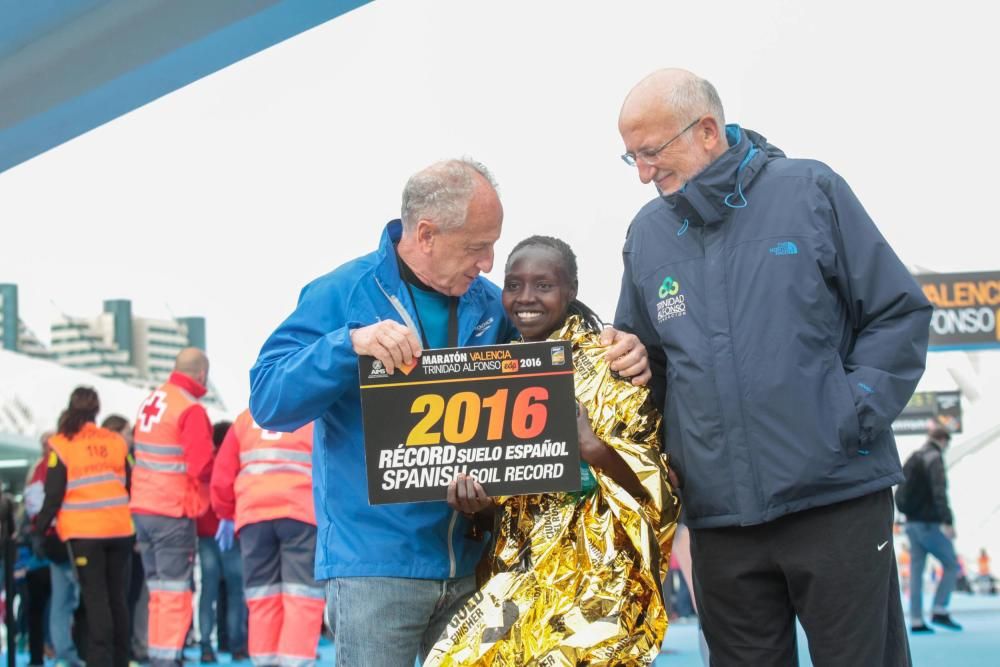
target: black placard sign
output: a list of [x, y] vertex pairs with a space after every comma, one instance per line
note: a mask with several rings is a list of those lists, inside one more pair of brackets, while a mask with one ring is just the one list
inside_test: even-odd
[[533, 343], [425, 350], [416, 364], [389, 375], [379, 360], [360, 356], [359, 367], [369, 499], [371, 504], [445, 500], [449, 482], [460, 472], [477, 478], [490, 496], [579, 490], [581, 481], [571, 351], [569, 342], [549, 341]]

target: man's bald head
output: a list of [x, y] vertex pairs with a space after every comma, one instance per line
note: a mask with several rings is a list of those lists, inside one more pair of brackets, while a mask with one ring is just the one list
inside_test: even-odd
[[175, 360], [174, 371], [187, 376], [195, 380], [204, 386], [207, 382], [209, 367], [209, 361], [204, 351], [193, 347], [181, 349]]
[[620, 113], [619, 122], [620, 128], [652, 116], [678, 121], [685, 124], [701, 116], [712, 116], [720, 128], [725, 126], [723, 106], [717, 91], [711, 83], [686, 70], [675, 68], [666, 68], [651, 73], [634, 86], [625, 99]]
[[727, 150], [723, 109], [717, 92], [710, 83], [685, 70], [677, 69], [663, 69], [648, 75], [631, 90], [624, 101], [619, 118], [619, 130], [625, 145], [626, 153], [623, 157], [630, 164], [635, 164], [641, 182], [654, 184], [659, 192], [666, 195], [675, 193]]

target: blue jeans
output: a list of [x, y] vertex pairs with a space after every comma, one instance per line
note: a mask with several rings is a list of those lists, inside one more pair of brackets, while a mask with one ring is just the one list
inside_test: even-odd
[[946, 614], [951, 594], [955, 587], [959, 570], [959, 566], [953, 543], [942, 531], [940, 524], [908, 521], [905, 526], [910, 543], [911, 557], [910, 613], [912, 622], [922, 622], [922, 596], [923, 576], [927, 555], [931, 554], [941, 563], [943, 570], [942, 576], [934, 595], [932, 613]]
[[50, 562], [51, 586], [51, 594], [49, 614], [49, 625], [51, 638], [56, 660], [63, 660], [73, 664], [79, 663], [80, 659], [72, 637], [72, 629], [74, 613], [79, 603], [79, 587], [70, 562], [59, 564]]
[[226, 626], [230, 652], [247, 652], [247, 609], [244, 595], [242, 563], [238, 539], [228, 551], [222, 552], [213, 537], [198, 537], [198, 545], [202, 587], [199, 597], [199, 626], [202, 650], [211, 649], [211, 636], [216, 624], [216, 612], [215, 608], [220, 588], [220, 580], [224, 577], [226, 585]]
[[448, 622], [476, 590], [475, 577], [471, 576], [448, 580], [431, 580], [387, 577], [345, 577], [327, 580], [327, 618], [335, 636], [336, 667], [410, 667], [418, 656], [423, 660], [445, 628]]

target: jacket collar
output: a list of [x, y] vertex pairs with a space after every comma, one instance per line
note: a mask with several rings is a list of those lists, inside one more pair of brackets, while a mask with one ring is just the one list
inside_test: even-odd
[[169, 383], [179, 387], [191, 395], [195, 398], [201, 398], [207, 393], [207, 389], [195, 380], [184, 374], [174, 371], [168, 378]]
[[728, 150], [692, 179], [678, 192], [662, 197], [669, 208], [673, 209], [679, 220], [686, 220], [693, 225], [704, 225], [718, 223], [725, 219], [731, 208], [742, 208], [748, 204], [743, 194], [768, 160], [771, 152], [764, 137], [751, 131], [745, 131], [736, 124], [726, 125], [726, 137], [730, 146]]

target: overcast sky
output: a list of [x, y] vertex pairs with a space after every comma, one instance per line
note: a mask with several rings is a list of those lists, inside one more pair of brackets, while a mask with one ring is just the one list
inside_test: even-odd
[[[999, 269], [995, 199], [1000, 135], [991, 125], [1000, 114], [996, 80], [998, 11], [992, 3], [836, 2], [504, 2], [378, 0], [175, 92], [0, 175], [0, 281], [20, 284], [22, 317], [45, 339], [54, 311], [93, 317], [107, 298], [131, 298], [136, 316], [205, 315], [213, 379], [233, 413], [246, 405], [248, 372], [264, 339], [293, 308], [301, 286], [341, 263], [374, 248], [385, 221], [398, 216], [400, 190], [409, 174], [437, 159], [468, 154], [488, 164], [500, 182], [506, 217], [492, 278], [499, 281], [506, 252], [521, 238], [540, 231], [565, 238], [580, 256], [581, 298], [611, 319], [619, 285], [621, 244], [631, 215], [655, 193], [617, 158], [623, 149], [615, 124], [623, 96], [637, 80], [660, 66], [683, 66], [713, 81], [722, 96], [728, 120], [758, 131], [790, 156], [819, 158], [844, 175], [905, 263], [940, 271]], [[954, 389], [943, 361], [932, 361], [932, 388]]]

